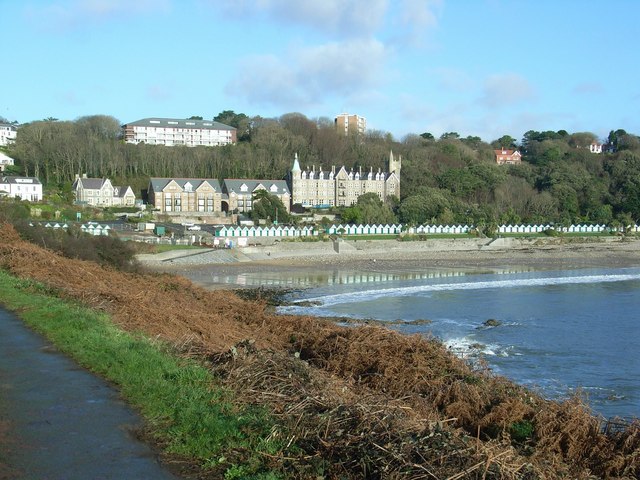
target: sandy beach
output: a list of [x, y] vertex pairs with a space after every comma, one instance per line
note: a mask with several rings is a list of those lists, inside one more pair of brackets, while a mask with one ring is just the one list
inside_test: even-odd
[[432, 239], [425, 241], [402, 242], [395, 240], [364, 240], [344, 242], [337, 246], [329, 242], [280, 242], [269, 245], [258, 245], [226, 251], [198, 250], [173, 251], [152, 255], [139, 255], [138, 260], [150, 270], [178, 274], [209, 288], [231, 287], [240, 283], [233, 278], [249, 275], [305, 274], [336, 271], [373, 272], [391, 273], [422, 272], [434, 270], [489, 271], [497, 269], [528, 270], [554, 270], [589, 268], [620, 268], [640, 266], [640, 241], [634, 237], [574, 237], [570, 238]]

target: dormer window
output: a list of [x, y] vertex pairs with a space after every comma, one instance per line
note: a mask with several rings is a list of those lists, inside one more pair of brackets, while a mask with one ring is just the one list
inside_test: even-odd
[[187, 192], [191, 192], [193, 191], [193, 187], [191, 183], [189, 182], [187, 182], [184, 186], [184, 191]]
[[247, 185], [243, 183], [240, 187], [240, 191], [242, 192], [246, 192], [248, 191], [248, 187]]
[[274, 184], [272, 184], [270, 188], [270, 191], [274, 193], [276, 193], [278, 191], [278, 187]]

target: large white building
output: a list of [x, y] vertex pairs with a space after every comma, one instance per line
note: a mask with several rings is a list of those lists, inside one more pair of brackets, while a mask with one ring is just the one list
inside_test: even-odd
[[382, 201], [386, 201], [390, 196], [400, 198], [400, 181], [401, 157], [395, 157], [391, 151], [388, 163], [388, 172], [374, 171], [372, 167], [368, 171], [348, 169], [342, 165], [337, 171], [334, 165], [330, 170], [315, 169], [315, 166], [302, 170], [296, 153], [290, 176], [292, 199], [292, 204], [299, 204], [305, 207], [316, 207], [350, 206], [357, 203], [358, 197], [366, 193], [376, 193]]
[[72, 186], [74, 191], [77, 203], [100, 207], [123, 206], [131, 207], [135, 205], [135, 195], [130, 186], [114, 186], [109, 179], [99, 178], [89, 178], [77, 175]]
[[11, 197], [32, 202], [42, 201], [43, 195], [42, 185], [38, 178], [34, 177], [8, 176], [4, 176], [0, 181], [0, 193]]
[[219, 146], [233, 144], [237, 141], [236, 128], [215, 121], [160, 118], [147, 118], [123, 125], [124, 137], [126, 142], [136, 144], [143, 143], [153, 145], [176, 146]]
[[5, 146], [15, 141], [17, 134], [17, 129], [14, 125], [2, 123], [0, 123], [0, 146]]

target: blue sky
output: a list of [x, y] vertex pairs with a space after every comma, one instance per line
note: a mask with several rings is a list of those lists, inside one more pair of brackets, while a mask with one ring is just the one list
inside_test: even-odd
[[476, 135], [488, 142], [508, 134], [520, 140], [526, 130], [590, 131], [602, 138], [618, 127], [640, 135], [640, 64], [637, 49], [640, 2], [631, 0], [147, 0], [0, 0], [0, 30], [3, 36], [3, 72], [0, 93], [0, 116], [23, 123], [48, 117], [70, 120], [93, 114], [109, 114], [124, 123], [152, 116], [184, 118], [197, 114], [209, 119], [226, 109], [253, 116], [274, 117], [297, 111], [313, 119], [348, 112], [367, 117], [368, 128], [390, 133], [399, 141], [408, 134], [457, 132], [463, 136]]

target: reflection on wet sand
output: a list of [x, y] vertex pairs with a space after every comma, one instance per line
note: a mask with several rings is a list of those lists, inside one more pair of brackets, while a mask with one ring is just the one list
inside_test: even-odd
[[[379, 283], [402, 280], [411, 280], [432, 279], [452, 277], [462, 277], [472, 272], [468, 270], [452, 269], [423, 272], [362, 272], [337, 270], [331, 271], [303, 272], [258, 272], [218, 275], [211, 273], [209, 279], [203, 274], [199, 279], [200, 283], [207, 284], [226, 284], [246, 287], [269, 286], [296, 287], [306, 287], [328, 285], [349, 285]], [[499, 274], [512, 274], [533, 271], [529, 268], [511, 268], [507, 269], [494, 269], [485, 271], [484, 273]], [[483, 273], [474, 269], [473, 274]]]

